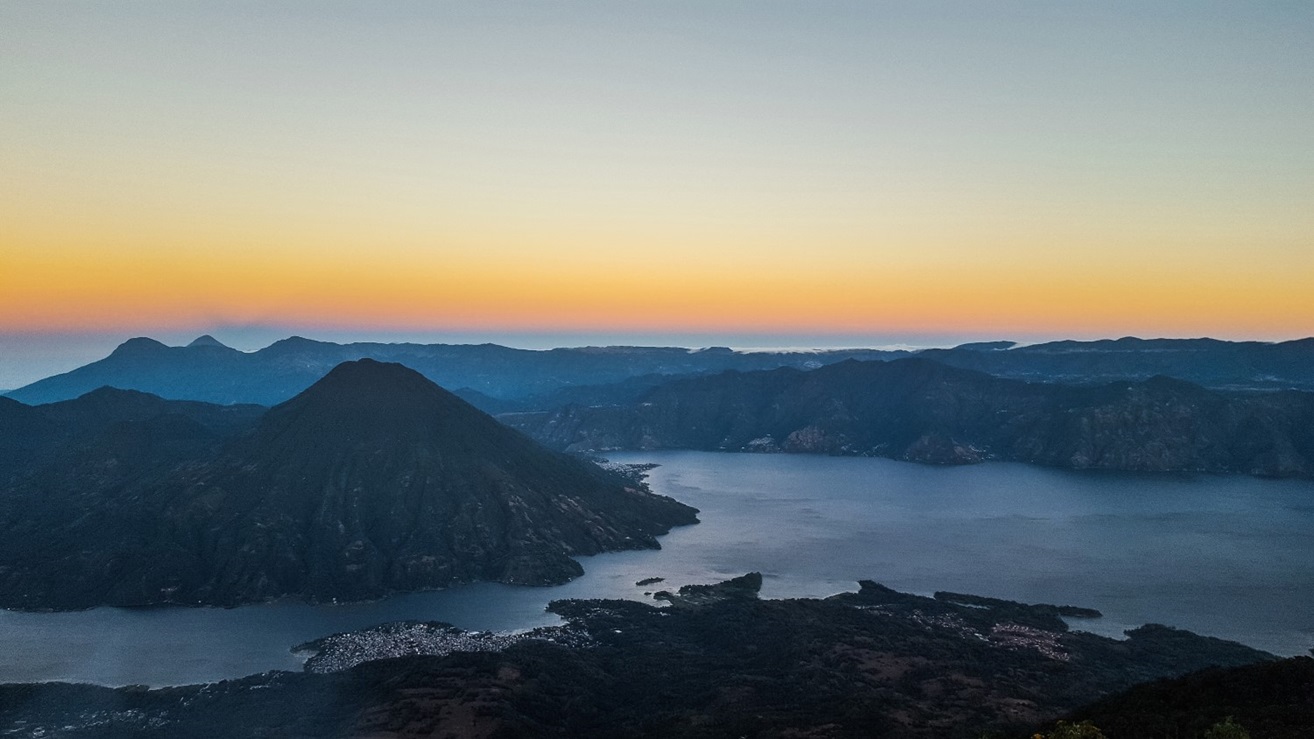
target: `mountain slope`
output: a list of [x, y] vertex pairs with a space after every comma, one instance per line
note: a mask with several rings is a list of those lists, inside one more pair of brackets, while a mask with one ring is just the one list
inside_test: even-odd
[[[86, 461], [86, 452], [97, 447], [117, 447], [122, 455], [104, 461], [114, 465], [139, 462], [129, 452], [128, 440], [154, 429], [162, 443], [149, 454], [161, 459], [160, 453], [169, 452], [178, 459], [202, 453], [199, 448], [186, 448], [186, 442], [204, 437], [212, 441], [238, 434], [250, 428], [267, 409], [254, 405], [224, 406], [188, 401], [169, 401], [146, 393], [102, 387], [75, 399], [37, 406], [28, 406], [7, 398], [0, 398], [0, 483], [34, 475], [50, 475], [53, 468]], [[164, 430], [170, 426], [176, 427], [171, 435]], [[55, 469], [57, 474], [67, 474], [67, 470]]]
[[84, 471], [98, 451], [86, 447], [65, 474], [30, 482], [4, 492], [7, 536], [0, 544], [0, 605], [15, 607], [78, 607], [96, 604], [198, 603], [231, 604], [291, 595], [317, 600], [374, 598], [392, 591], [430, 588], [474, 580], [537, 584], [562, 582], [583, 572], [571, 556], [610, 550], [658, 546], [654, 538], [674, 525], [695, 523], [693, 508], [633, 488], [596, 466], [545, 450], [403, 366], [364, 360], [342, 364], [301, 395], [269, 411], [252, 432], [227, 443], [220, 451], [135, 477], [104, 480]]
[[9, 398], [0, 397], [0, 479], [3, 479], [4, 471], [13, 466], [23, 464], [44, 447], [52, 443], [59, 433], [57, 425], [34, 408]]
[[1173, 679], [1166, 679], [1137, 686], [1076, 711], [1073, 720], [1088, 720], [1100, 727], [1109, 739], [1137, 739], [1148, 736], [1206, 736], [1211, 727], [1230, 718], [1246, 729], [1254, 739], [1306, 739], [1314, 734], [1314, 658], [1296, 657], [1288, 659], [1227, 668], [1213, 668]]
[[670, 382], [647, 393], [637, 403], [613, 408], [568, 407], [549, 413], [507, 414], [501, 418], [551, 446], [564, 449], [661, 448], [872, 455], [935, 463], [964, 463], [992, 459], [1023, 461], [1061, 467], [1151, 471], [1212, 471], [1284, 476], [1314, 476], [1314, 395], [1300, 392], [1225, 394], [1166, 377], [1096, 386], [1065, 386], [1004, 379], [919, 358], [881, 362], [845, 362], [806, 372], [787, 369], [750, 373], [732, 373]]

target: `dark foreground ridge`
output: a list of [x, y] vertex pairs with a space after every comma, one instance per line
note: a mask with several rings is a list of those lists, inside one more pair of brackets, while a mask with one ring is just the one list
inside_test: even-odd
[[985, 598], [975, 607], [900, 593], [865, 580], [858, 591], [824, 599], [758, 600], [761, 577], [754, 573], [719, 585], [687, 586], [662, 596], [672, 604], [662, 609], [635, 601], [563, 600], [548, 607], [566, 620], [565, 626], [514, 638], [461, 632], [444, 624], [403, 623], [343, 634], [303, 646], [317, 653], [305, 673], [269, 673], [217, 684], [152, 690], [59, 684], [0, 686], [0, 725], [28, 735], [69, 739], [206, 735], [210, 737], [594, 737], [923, 737], [976, 739], [991, 732], [1020, 738], [1085, 704], [1138, 683], [1215, 666], [1229, 667], [1273, 660], [1272, 656], [1243, 646], [1156, 625], [1135, 629], [1124, 642], [1069, 630], [1051, 609]]
[[1077, 711], [1074, 721], [1090, 721], [1102, 729], [1109, 739], [1135, 739], [1139, 737], [1203, 737], [1211, 727], [1230, 718], [1248, 731], [1252, 739], [1308, 739], [1314, 735], [1314, 660], [1308, 656], [1232, 668], [1213, 668], [1182, 677], [1141, 685]]
[[[314, 601], [373, 599], [392, 592], [425, 589], [478, 580], [537, 585], [561, 583], [583, 573], [574, 557], [612, 550], [659, 547], [655, 538], [676, 525], [696, 523], [694, 510], [590, 463], [546, 450], [404, 366], [364, 360], [342, 364], [305, 392], [265, 413], [252, 430], [226, 437], [201, 424], [223, 409], [203, 404], [193, 416], [149, 417], [141, 434], [126, 434], [116, 426], [103, 442], [65, 445], [49, 465], [15, 471], [0, 492], [0, 607], [37, 609], [77, 608], [98, 605], [204, 604], [229, 605], [293, 595]], [[174, 408], [171, 402], [132, 392], [135, 399]]]

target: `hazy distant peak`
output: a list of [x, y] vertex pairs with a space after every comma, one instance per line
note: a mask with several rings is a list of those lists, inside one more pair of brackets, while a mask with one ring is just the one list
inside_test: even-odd
[[329, 346], [340, 347], [340, 345], [329, 342], [318, 341], [299, 336], [291, 336], [274, 342], [261, 351], [278, 353], [281, 352], [290, 352], [312, 350], [316, 348]]
[[990, 341], [965, 343], [954, 347], [955, 350], [968, 351], [1002, 351], [1010, 349], [1017, 346], [1017, 342], [1004, 340], [999, 341]]
[[77, 400], [85, 401], [111, 399], [137, 399], [141, 398], [160, 399], [158, 395], [130, 389], [124, 389], [105, 385], [78, 396]]
[[156, 340], [146, 337], [135, 337], [124, 342], [115, 349], [112, 355], [138, 354], [149, 353], [169, 348], [166, 345]]
[[185, 346], [189, 348], [194, 347], [209, 347], [230, 348], [210, 335], [206, 334], [198, 337]]

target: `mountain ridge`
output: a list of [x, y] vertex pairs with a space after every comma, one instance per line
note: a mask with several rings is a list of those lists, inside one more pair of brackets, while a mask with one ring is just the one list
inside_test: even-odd
[[[215, 438], [198, 425], [161, 416], [125, 421], [138, 425], [65, 452], [58, 465], [34, 472], [8, 486], [0, 506], [0, 521], [9, 535], [0, 545], [0, 606], [24, 608], [77, 608], [100, 604], [143, 605], [167, 603], [229, 605], [294, 595], [312, 601], [373, 599], [391, 592], [427, 589], [481, 579], [520, 584], [561, 583], [583, 573], [574, 557], [608, 550], [658, 547], [656, 538], [673, 526], [697, 522], [694, 509], [647, 491], [588, 462], [550, 452], [403, 366], [365, 360], [340, 366], [302, 394], [266, 412], [251, 429], [231, 437]], [[131, 457], [115, 457], [124, 438]], [[181, 453], [169, 454], [166, 443], [182, 443]]]
[[219, 345], [172, 347], [144, 337], [127, 340], [106, 357], [70, 371], [46, 378], [8, 392], [7, 396], [32, 405], [70, 399], [103, 385], [144, 391], [169, 399], [197, 400], [219, 404], [250, 403], [271, 406], [295, 396], [340, 363], [365, 358], [406, 364], [443, 387], [466, 388], [502, 401], [552, 393], [563, 388], [623, 382], [635, 376], [700, 374], [735, 367], [753, 369], [788, 364], [811, 366], [856, 355], [866, 358], [901, 356], [907, 352], [857, 349], [822, 353], [786, 352], [748, 354], [718, 349], [698, 350], [670, 347], [584, 347], [541, 350], [518, 349], [492, 344], [390, 344], [371, 342], [336, 344], [292, 335], [251, 353]]
[[70, 399], [102, 385], [141, 390], [171, 399], [274, 405], [302, 391], [340, 362], [364, 358], [404, 363], [444, 387], [470, 391], [470, 398], [486, 397], [485, 411], [544, 410], [573, 401], [595, 404], [634, 398], [634, 382], [655, 387], [656, 379], [719, 373], [725, 370], [755, 371], [782, 366], [809, 369], [847, 359], [884, 360], [917, 356], [1002, 377], [1065, 384], [1098, 384], [1121, 380], [1143, 380], [1156, 375], [1172, 376], [1216, 389], [1276, 390], [1295, 389], [1314, 391], [1314, 338], [1280, 342], [1235, 342], [1212, 339], [1120, 339], [1089, 341], [1066, 340], [1027, 345], [1004, 341], [967, 343], [954, 348], [892, 351], [869, 349], [807, 351], [743, 352], [717, 346], [696, 350], [672, 347], [586, 347], [528, 350], [489, 344], [390, 344], [371, 342], [336, 344], [292, 335], [251, 353], [198, 339], [186, 347], [169, 347], [149, 338], [130, 339], [105, 358], [7, 392], [8, 396], [30, 404]]
[[1088, 386], [1030, 383], [950, 366], [928, 358], [916, 357], [882, 362], [845, 361], [806, 372], [788, 369], [687, 378], [656, 387], [631, 404], [608, 407], [569, 406], [549, 412], [503, 414], [501, 419], [553, 447], [574, 451], [675, 448], [730, 451], [793, 452], [877, 456], [941, 464], [969, 463], [997, 459], [1079, 469], [1191, 472], [1234, 472], [1272, 476], [1314, 477], [1314, 394], [1295, 391], [1244, 394], [1216, 392], [1177, 378], [1161, 377]]

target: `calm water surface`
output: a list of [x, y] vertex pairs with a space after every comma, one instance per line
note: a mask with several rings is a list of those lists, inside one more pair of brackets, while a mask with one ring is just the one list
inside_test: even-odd
[[[1314, 483], [1231, 477], [1189, 477], [1065, 472], [1004, 463], [945, 468], [874, 459], [683, 452], [613, 454], [614, 461], [660, 463], [649, 478], [654, 490], [701, 508], [701, 524], [677, 529], [662, 539], [663, 550], [600, 555], [582, 560], [587, 575], [559, 588], [531, 588], [481, 584], [363, 604], [332, 606], [280, 603], [229, 609], [98, 609], [68, 614], [0, 612], [0, 681], [71, 680], [113, 685], [202, 683], [274, 669], [300, 669], [289, 647], [322, 635], [399, 619], [444, 620], [468, 629], [517, 630], [558, 622], [542, 609], [551, 598], [645, 597], [647, 591], [761, 571], [764, 597], [823, 596], [856, 588], [855, 580], [872, 579], [904, 591], [954, 590], [1032, 602], [1064, 603], [1099, 608], [1106, 618], [1073, 623], [1077, 627], [1113, 636], [1142, 623], [1157, 622], [1236, 640], [1286, 656], [1314, 648]], [[641, 589], [633, 583], [647, 577], [665, 577], [667, 582]]]

